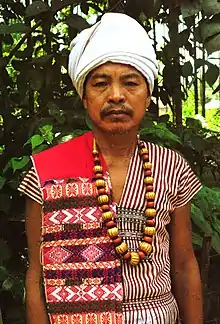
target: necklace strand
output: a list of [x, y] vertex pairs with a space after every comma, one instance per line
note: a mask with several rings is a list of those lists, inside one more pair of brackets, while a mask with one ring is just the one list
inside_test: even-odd
[[138, 263], [152, 252], [152, 245], [153, 237], [156, 233], [155, 224], [156, 209], [155, 211], [154, 204], [155, 194], [153, 190], [153, 184], [154, 180], [152, 176], [152, 165], [149, 161], [148, 151], [143, 141], [138, 140], [138, 150], [143, 162], [144, 182], [146, 190], [145, 196], [146, 200], [146, 208], [144, 214], [146, 218], [146, 222], [143, 228], [142, 235], [142, 239], [139, 243], [138, 249], [135, 251], [130, 251], [127, 244], [125, 243], [119, 235], [119, 230], [116, 223], [113, 211], [111, 210], [110, 203], [110, 198], [107, 192], [107, 188], [106, 183], [104, 179], [103, 172], [103, 168], [101, 165], [99, 150], [97, 145], [95, 139], [93, 139], [93, 150], [92, 152], [94, 160], [94, 165], [93, 169], [95, 177], [95, 183], [98, 193], [98, 199], [97, 197], [98, 204], [102, 212], [102, 219], [107, 229], [108, 236], [110, 237], [114, 244], [116, 252], [122, 259], [128, 261], [132, 265], [137, 265]]

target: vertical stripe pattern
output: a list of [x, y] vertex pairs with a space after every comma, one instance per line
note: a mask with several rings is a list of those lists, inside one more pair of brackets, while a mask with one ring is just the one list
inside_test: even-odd
[[[149, 151], [149, 159], [153, 166], [152, 171], [154, 179], [154, 190], [156, 194], [155, 201], [155, 207], [157, 211], [156, 220], [156, 228], [157, 232], [153, 242], [153, 250], [150, 258], [142, 262], [137, 266], [132, 266], [126, 262], [121, 262], [123, 293], [123, 308], [124, 324], [173, 324], [177, 321], [178, 313], [177, 304], [171, 292], [170, 266], [169, 251], [169, 236], [166, 227], [170, 222], [171, 218], [171, 213], [177, 208], [183, 206], [191, 200], [201, 187], [200, 183], [185, 160], [177, 153], [169, 149], [158, 146], [152, 143], [147, 143], [146, 146]], [[136, 249], [142, 236], [142, 228], [144, 220], [145, 200], [145, 191], [143, 171], [143, 166], [137, 147], [131, 160], [125, 184], [119, 205], [115, 205], [117, 212], [117, 222], [121, 235], [131, 249]], [[41, 192], [37, 186], [38, 181], [35, 172], [32, 168], [20, 185], [19, 190], [38, 202], [42, 202]]]
[[[177, 153], [171, 150], [148, 142], [146, 145], [149, 151], [149, 160], [153, 163], [152, 172], [154, 179], [154, 190], [156, 194], [155, 201], [155, 207], [157, 211], [156, 222], [156, 227], [157, 233], [153, 242], [153, 251], [150, 258], [140, 263], [135, 267], [126, 262], [122, 262], [123, 285], [124, 291], [124, 316], [126, 324], [144, 323], [163, 324], [172, 324], [176, 322], [178, 317], [178, 310], [176, 302], [171, 292], [170, 266], [169, 251], [169, 237], [166, 227], [170, 222], [170, 215], [175, 209], [189, 202], [201, 186], [198, 180], [184, 159]], [[122, 196], [118, 208], [118, 217], [117, 222], [120, 229], [121, 235], [128, 245], [130, 249], [137, 249], [143, 224], [145, 205], [145, 186], [143, 180], [143, 164], [138, 152], [137, 147], [131, 160]]]

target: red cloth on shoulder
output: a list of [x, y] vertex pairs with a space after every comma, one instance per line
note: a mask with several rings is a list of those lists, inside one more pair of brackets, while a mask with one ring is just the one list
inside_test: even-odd
[[[61, 179], [65, 179], [77, 177], [93, 177], [93, 163], [92, 148], [93, 136], [92, 132], [88, 132], [80, 136], [63, 143], [57, 145], [49, 149], [32, 156], [32, 160], [37, 172], [41, 185], [46, 181], [50, 180]], [[103, 168], [106, 169], [105, 164], [101, 156]]]

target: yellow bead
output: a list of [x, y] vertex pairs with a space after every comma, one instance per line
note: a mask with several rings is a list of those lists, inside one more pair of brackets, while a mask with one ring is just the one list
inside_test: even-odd
[[93, 151], [96, 151], [97, 149], [97, 147], [95, 139], [93, 139]]
[[108, 195], [102, 195], [98, 197], [98, 202], [100, 205], [103, 204], [109, 203], [109, 199]]
[[154, 200], [155, 198], [155, 193], [153, 192], [147, 192], [146, 195], [146, 199], [149, 199]]
[[153, 184], [154, 180], [153, 177], [148, 176], [144, 178], [144, 183], [147, 184]]
[[139, 151], [141, 155], [146, 154], [148, 154], [148, 149], [147, 148], [143, 148]]
[[139, 246], [141, 250], [145, 252], [147, 254], [149, 254], [152, 250], [152, 245], [148, 243], [145, 242], [141, 242]]
[[115, 249], [118, 254], [122, 254], [126, 252], [128, 249], [128, 247], [126, 243], [124, 242], [123, 241], [120, 245], [115, 248]]
[[148, 235], [152, 236], [156, 234], [156, 230], [155, 227], [149, 227], [145, 226], [144, 230], [144, 234], [147, 235]]
[[114, 228], [108, 229], [108, 232], [107, 230], [109, 237], [110, 235], [110, 238], [118, 236], [119, 232], [119, 229], [116, 227], [112, 227]]
[[145, 162], [143, 165], [144, 169], [146, 170], [147, 169], [151, 169], [152, 167], [152, 163], [150, 162]]
[[112, 220], [113, 216], [113, 212], [109, 211], [102, 213], [102, 217], [103, 221], [108, 221]]
[[95, 181], [96, 187], [105, 187], [105, 181], [103, 179], [99, 179]]
[[131, 256], [130, 263], [132, 265], [137, 265], [140, 261], [140, 257], [138, 253], [136, 252], [131, 252]]
[[100, 174], [103, 170], [102, 166], [98, 165], [94, 166], [93, 170], [96, 174], [96, 172], [100, 172]]
[[150, 217], [154, 217], [156, 214], [156, 210], [153, 208], [147, 208], [145, 211], [145, 216]]

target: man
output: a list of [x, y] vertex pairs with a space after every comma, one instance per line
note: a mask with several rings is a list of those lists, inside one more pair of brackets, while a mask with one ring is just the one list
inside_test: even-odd
[[[151, 323], [171, 324], [179, 322], [179, 314], [184, 324], [202, 324], [202, 310], [200, 277], [191, 242], [190, 213], [190, 200], [200, 188], [200, 184], [184, 159], [174, 151], [153, 144], [140, 141], [137, 135], [140, 123], [149, 104], [157, 69], [155, 53], [145, 30], [133, 19], [123, 14], [109, 13], [103, 16], [100, 22], [89, 29], [84, 30], [73, 42], [69, 63], [69, 72], [74, 85], [82, 99], [93, 124], [93, 131], [82, 136], [33, 156], [33, 167], [20, 186], [20, 190], [28, 195], [26, 224], [29, 254], [29, 267], [27, 273], [27, 312], [28, 324], [41, 323], [103, 323], [120, 324]], [[41, 288], [41, 277], [44, 285], [45, 302]]]

